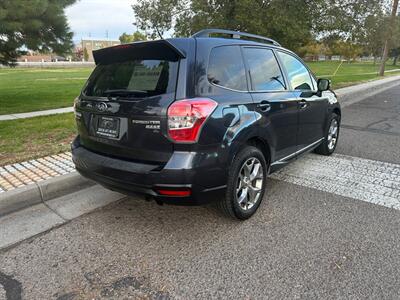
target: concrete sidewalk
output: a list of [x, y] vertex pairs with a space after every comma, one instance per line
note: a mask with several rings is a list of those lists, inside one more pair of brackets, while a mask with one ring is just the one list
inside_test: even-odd
[[14, 114], [0, 115], [0, 121], [10, 120], [21, 119], [30, 118], [39, 116], [43, 116], [50, 115], [66, 113], [73, 112], [73, 107], [68, 107], [66, 108], [52, 109], [48, 110], [38, 111], [23, 113]]

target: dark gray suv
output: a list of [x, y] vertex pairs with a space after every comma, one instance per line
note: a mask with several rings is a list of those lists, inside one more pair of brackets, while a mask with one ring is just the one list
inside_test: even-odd
[[79, 133], [72, 146], [73, 161], [81, 174], [98, 182], [107, 188], [128, 194], [145, 194], [158, 202], [185, 205], [196, 205], [212, 201], [217, 202], [224, 212], [235, 218], [248, 219], [258, 208], [264, 196], [267, 175], [285, 165], [300, 155], [313, 150], [326, 156], [334, 152], [338, 138], [341, 110], [335, 95], [330, 89], [330, 82], [324, 78], [318, 80], [298, 56], [269, 38], [239, 32], [211, 29], [202, 31], [189, 38], [180, 38], [132, 43], [94, 51], [96, 67], [75, 103], [75, 114]]

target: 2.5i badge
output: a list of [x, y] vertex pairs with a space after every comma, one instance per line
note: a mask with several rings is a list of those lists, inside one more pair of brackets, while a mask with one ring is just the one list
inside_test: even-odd
[[145, 129], [149, 129], [158, 130], [160, 129], [160, 121], [158, 120], [132, 120], [132, 124], [144, 125], [145, 127]]

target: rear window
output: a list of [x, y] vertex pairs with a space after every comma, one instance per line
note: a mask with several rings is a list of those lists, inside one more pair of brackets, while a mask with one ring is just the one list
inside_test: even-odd
[[223, 46], [212, 49], [210, 56], [208, 70], [208, 74], [207, 74], [209, 82], [224, 87], [236, 90], [244, 91], [247, 90], [247, 83], [245, 74], [245, 70], [240, 49], [239, 46]]
[[137, 98], [149, 97], [174, 92], [176, 87], [177, 72], [178, 66], [178, 62], [162, 60], [128, 60], [130, 61], [117, 62], [109, 64], [99, 64], [91, 75], [83, 92], [85, 96], [106, 97]]

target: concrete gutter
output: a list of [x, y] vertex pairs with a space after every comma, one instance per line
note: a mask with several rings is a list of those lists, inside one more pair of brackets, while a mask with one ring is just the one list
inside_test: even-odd
[[97, 209], [125, 198], [126, 196], [106, 189], [82, 177], [76, 171], [69, 174], [60, 176], [0, 194], [0, 250], [8, 248], [24, 240], [63, 224], [73, 219]]
[[8, 214], [18, 211], [37, 204], [42, 203], [89, 187], [95, 185], [95, 183], [83, 177], [76, 172], [73, 172], [68, 174], [56, 177], [43, 181], [28, 185], [6, 192], [0, 194], [0, 218]]

